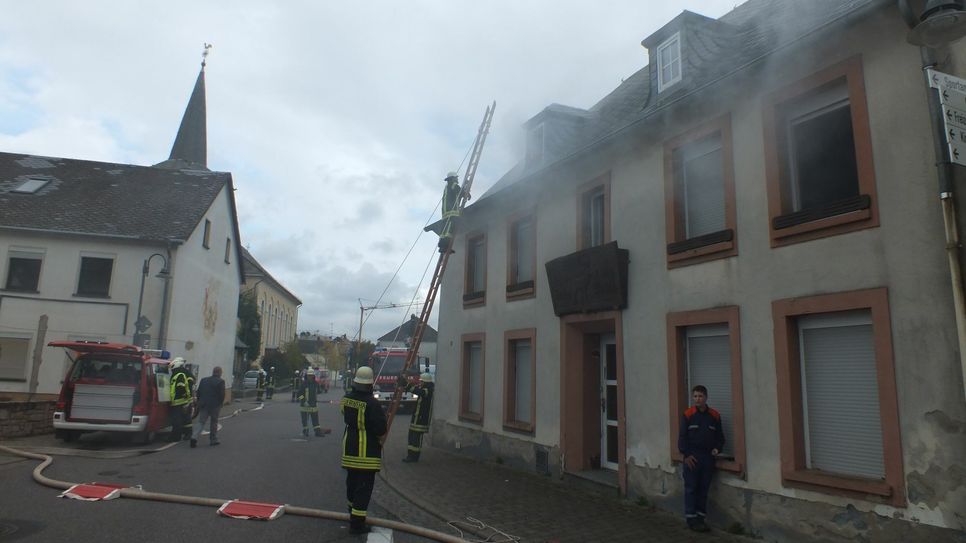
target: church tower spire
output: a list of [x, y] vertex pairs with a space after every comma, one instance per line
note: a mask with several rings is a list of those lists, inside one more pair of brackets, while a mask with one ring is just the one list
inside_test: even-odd
[[198, 76], [186, 108], [175, 140], [170, 153], [169, 159], [157, 165], [161, 167], [184, 168], [189, 167], [207, 169], [206, 97], [205, 86], [205, 73], [206, 59], [212, 46], [206, 43], [204, 47], [203, 58]]

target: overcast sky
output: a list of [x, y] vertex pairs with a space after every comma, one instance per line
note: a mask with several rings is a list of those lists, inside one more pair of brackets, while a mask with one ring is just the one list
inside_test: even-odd
[[[203, 42], [213, 43], [206, 70], [209, 168], [234, 174], [242, 242], [267, 269], [302, 300], [298, 329], [354, 335], [358, 328], [360, 297], [367, 306], [376, 302], [414, 241], [417, 245], [381, 303], [411, 301], [435, 253], [435, 235], [420, 233], [439, 201], [445, 173], [458, 167], [473, 141], [487, 104], [496, 99], [497, 108], [472, 193], [480, 195], [522, 156], [522, 123], [553, 102], [587, 109], [648, 62], [640, 41], [685, 9], [718, 18], [744, 0], [474, 1], [259, 2], [242, 0], [208, 2], [63, 1], [5, 2], [0, 23], [0, 151], [146, 165], [166, 160], [198, 71]], [[374, 310], [362, 336], [373, 339], [402, 323], [407, 310]]]

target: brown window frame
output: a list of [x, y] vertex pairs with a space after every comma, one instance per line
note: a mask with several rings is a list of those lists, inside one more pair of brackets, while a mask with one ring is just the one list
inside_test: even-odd
[[[886, 502], [898, 507], [905, 506], [904, 475], [889, 305], [887, 287], [772, 301], [773, 324], [776, 360], [779, 427], [782, 481], [785, 486], [803, 488], [823, 492]], [[861, 477], [835, 475], [805, 468], [805, 460], [801, 376], [797, 318], [806, 315], [832, 313], [866, 308], [871, 311], [879, 397], [879, 410], [883, 441], [883, 457], [885, 468], [885, 482]]]
[[[507, 217], [507, 251], [506, 282], [506, 301], [534, 298], [536, 291], [537, 266], [536, 251], [537, 238], [536, 231], [536, 214], [533, 209]], [[518, 250], [515, 233], [516, 226], [525, 220], [530, 220], [530, 241], [532, 246], [531, 263], [534, 276], [531, 280], [519, 283], [513, 283], [517, 261]]]
[[577, 250], [583, 250], [591, 247], [589, 238], [588, 227], [589, 218], [587, 211], [587, 204], [591, 196], [599, 190], [603, 189], [604, 203], [604, 228], [602, 244], [612, 241], [611, 220], [611, 175], [609, 171], [585, 183], [578, 188], [576, 205], [577, 211]]
[[[664, 167], [666, 222], [667, 264], [669, 269], [737, 255], [737, 234], [733, 144], [730, 114], [725, 114], [706, 124], [691, 130], [664, 143]], [[676, 174], [674, 157], [675, 151], [704, 139], [717, 133], [720, 134], [721, 145], [724, 201], [725, 211], [725, 230], [689, 239], [686, 236], [684, 210], [684, 204]]]
[[[772, 248], [879, 226], [875, 177], [869, 120], [861, 56], [855, 56], [764, 96], [763, 114], [765, 169], [769, 217], [768, 227]], [[828, 214], [788, 227], [775, 229], [775, 220], [791, 214], [783, 211], [784, 203], [789, 197], [789, 180], [786, 172], [787, 154], [781, 111], [792, 101], [814, 92], [844, 78], [848, 91], [860, 198], [864, 203], [849, 207], [850, 211]]]
[[[740, 317], [738, 305], [708, 309], [667, 313], [668, 370], [670, 413], [669, 435], [670, 441], [670, 454], [673, 461], [683, 462], [683, 458], [677, 448], [678, 433], [681, 416], [690, 404], [690, 395], [687, 384], [685, 340], [688, 327], [712, 324], [724, 324], [728, 326], [731, 363], [731, 388], [733, 407], [733, 435], [724, 437], [734, 445], [734, 459], [716, 459], [717, 468], [737, 474], [744, 478], [746, 464], [745, 429], [740, 336]], [[709, 391], [712, 395], [709, 404], [713, 406], [713, 391]]]
[[[485, 411], [485, 393], [486, 357], [485, 352], [486, 348], [485, 333], [462, 334], [460, 344], [461, 348], [460, 383], [459, 420], [477, 423], [482, 425]], [[468, 407], [469, 397], [469, 377], [468, 373], [469, 357], [469, 343], [479, 342], [481, 347], [480, 413], [471, 412]]]
[[212, 223], [209, 219], [205, 219], [205, 222], [203, 235], [202, 244], [205, 249], [210, 249], [210, 245], [211, 227]]
[[[486, 233], [481, 231], [468, 233], [465, 237], [464, 277], [463, 300], [463, 307], [466, 308], [484, 306], [486, 302], [487, 268], [487, 244]], [[477, 240], [482, 240], [482, 246], [483, 272], [482, 283], [484, 287], [482, 291], [471, 292], [473, 267], [471, 267], [471, 260], [472, 252], [470, 248], [471, 243]]]
[[[504, 333], [504, 350], [503, 417], [503, 428], [507, 430], [532, 434], [535, 430], [536, 404], [536, 328], [509, 330]], [[513, 341], [528, 339], [531, 345], [530, 358], [531, 379], [530, 396], [530, 422], [524, 422], [518, 421], [513, 418], [516, 409], [516, 372], [513, 358], [514, 354], [512, 347]]]

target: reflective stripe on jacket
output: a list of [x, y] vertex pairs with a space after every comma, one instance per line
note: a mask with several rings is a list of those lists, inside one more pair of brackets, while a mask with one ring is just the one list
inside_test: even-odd
[[311, 375], [302, 380], [302, 382], [299, 388], [298, 397], [300, 404], [300, 411], [305, 412], [318, 412], [317, 402], [317, 398], [319, 386]]
[[381, 457], [382, 447], [378, 439], [387, 432], [387, 423], [385, 414], [379, 402], [373, 397], [371, 392], [352, 390], [340, 402], [340, 408], [346, 425], [343, 437], [343, 451], [341, 464], [343, 468], [370, 471], [379, 471], [381, 467]]
[[409, 430], [414, 432], [425, 433], [429, 431], [429, 427], [434, 391], [434, 383], [421, 382], [417, 383], [411, 383], [407, 385], [406, 390], [418, 396], [415, 409], [412, 416]]
[[184, 370], [176, 370], [172, 376], [170, 384], [170, 400], [172, 406], [176, 406], [188, 404], [191, 400], [192, 393], [191, 388], [193, 380]]

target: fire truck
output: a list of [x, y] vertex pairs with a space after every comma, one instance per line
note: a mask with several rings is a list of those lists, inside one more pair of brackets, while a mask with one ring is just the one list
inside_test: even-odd
[[149, 351], [133, 345], [88, 341], [52, 341], [48, 346], [61, 347], [73, 353], [71, 367], [64, 379], [53, 417], [56, 437], [71, 442], [84, 432], [100, 431], [125, 433], [142, 442], [150, 442], [168, 423], [170, 354], [165, 351]]
[[[397, 385], [397, 380], [403, 368], [410, 349], [404, 348], [385, 348], [374, 351], [370, 356], [367, 363], [373, 370], [376, 377], [374, 389], [374, 396], [385, 408], [390, 404]], [[413, 383], [418, 381], [422, 366], [428, 368], [430, 360], [426, 357], [418, 357], [418, 362], [411, 367], [406, 375], [408, 382]], [[418, 397], [410, 393], [406, 392], [401, 396], [400, 409], [414, 409]]]

